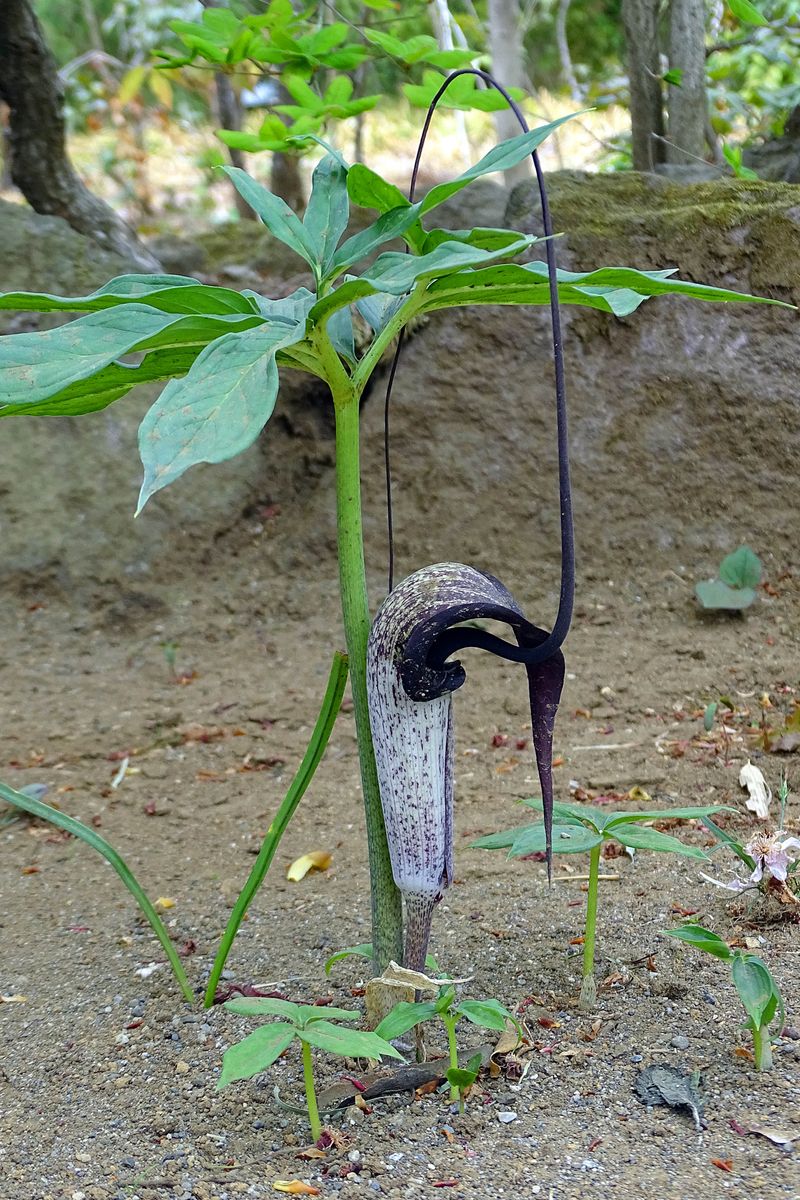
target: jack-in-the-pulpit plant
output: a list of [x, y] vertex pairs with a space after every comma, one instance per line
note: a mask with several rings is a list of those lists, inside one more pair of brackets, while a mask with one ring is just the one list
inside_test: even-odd
[[[688, 923], [674, 930], [664, 930], [663, 933], [729, 963], [731, 967], [732, 979], [748, 1017], [743, 1027], [752, 1032], [754, 1047], [754, 1059], [757, 1070], [768, 1070], [772, 1068], [772, 1044], [780, 1035], [786, 1022], [786, 1012], [781, 993], [769, 969], [760, 957], [749, 952], [732, 949], [719, 935], [697, 924]], [[770, 1026], [777, 1020], [775, 1032], [770, 1034]]]
[[[556, 317], [559, 302], [589, 307], [620, 316], [629, 315], [649, 296], [673, 294], [713, 301], [742, 301], [756, 298], [672, 278], [672, 270], [646, 272], [615, 267], [583, 272], [556, 271], [551, 240], [546, 241], [547, 263], [514, 261], [537, 240], [506, 229], [441, 230], [423, 223], [440, 204], [485, 175], [509, 169], [535, 151], [562, 119], [504, 141], [456, 179], [435, 185], [420, 199], [411, 203], [398, 188], [362, 164], [348, 165], [336, 150], [325, 153], [314, 172], [310, 199], [302, 221], [283, 201], [240, 170], [228, 169], [234, 184], [277, 240], [291, 248], [308, 269], [310, 285], [280, 299], [203, 284], [190, 277], [170, 275], [124, 275], [85, 297], [24, 293], [0, 295], [0, 309], [83, 313], [55, 329], [0, 337], [0, 418], [17, 415], [76, 415], [100, 411], [140, 383], [169, 382], [142, 421], [139, 442], [145, 472], [138, 507], [197, 463], [221, 463], [253, 444], [274, 411], [279, 389], [278, 366], [320, 377], [330, 389], [336, 420], [336, 496], [340, 589], [358, 742], [370, 865], [374, 957], [379, 970], [402, 955], [402, 907], [392, 874], [371, 737], [366, 688], [366, 647], [371, 623], [363, 548], [359, 454], [359, 411], [367, 384], [386, 352], [410, 321], [440, 310], [468, 304], [550, 305]], [[376, 221], [348, 238], [350, 204], [377, 211]], [[352, 332], [356, 309], [373, 332], [368, 344], [357, 350]], [[405, 242], [408, 254], [381, 249], [397, 237]], [[566, 458], [566, 433], [563, 421], [558, 442]]]
[[[596, 984], [594, 972], [600, 860], [604, 844], [613, 841], [620, 843], [632, 854], [642, 849], [706, 860], [708, 856], [704, 851], [651, 827], [650, 822], [669, 820], [700, 820], [725, 808], [719, 805], [675, 808], [670, 810], [629, 812], [602, 809], [588, 805], [556, 802], [552, 806], [554, 825], [552, 831], [552, 853], [557, 854], [589, 853], [589, 867], [580, 1006], [585, 1009], [593, 1009], [596, 1002]], [[489, 850], [508, 849], [509, 859], [545, 851], [551, 839], [545, 821], [534, 824], [484, 836], [471, 843], [472, 847]], [[542, 800], [534, 799], [521, 801], [528, 807], [542, 810]]]

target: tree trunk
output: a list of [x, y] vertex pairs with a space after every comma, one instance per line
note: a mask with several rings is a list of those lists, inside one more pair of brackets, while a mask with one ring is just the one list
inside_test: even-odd
[[669, 64], [671, 69], [680, 69], [682, 73], [681, 86], [670, 85], [668, 93], [669, 143], [666, 149], [667, 162], [685, 165], [704, 158], [706, 146], [707, 104], [705, 82], [705, 0], [672, 0], [670, 11], [670, 31]]
[[[228, 76], [221, 72], [215, 74], [215, 85], [218, 117], [221, 128], [236, 131], [241, 130], [242, 116], [239, 98]], [[232, 188], [237, 212], [241, 219], [257, 221], [256, 215], [236, 188]], [[245, 159], [243, 151], [229, 146], [228, 153], [232, 166], [245, 170]]]
[[[433, 0], [431, 7], [432, 22], [436, 33], [437, 42], [441, 50], [454, 50], [454, 42], [452, 28], [452, 20], [448, 5], [447, 0]], [[469, 166], [471, 159], [471, 151], [466, 122], [466, 115], [463, 111], [455, 110], [453, 116], [462, 157], [465, 167]]]
[[[489, 0], [489, 43], [493, 74], [505, 87], [525, 87], [526, 81], [520, 25], [519, 0]], [[519, 126], [513, 113], [505, 107], [494, 114], [495, 129], [499, 140], [506, 140], [520, 132]], [[505, 184], [509, 187], [529, 177], [531, 169], [530, 159], [526, 160], [504, 173]]]
[[622, 13], [626, 44], [627, 67], [629, 80], [634, 170], [650, 171], [665, 158], [663, 136], [664, 122], [658, 46], [658, 0], [622, 0]]
[[[242, 110], [239, 98], [228, 76], [223, 72], [216, 72], [215, 77], [216, 107], [218, 120], [221, 128], [234, 131], [240, 131], [242, 123]], [[231, 188], [236, 209], [240, 219], [257, 220], [256, 215], [235, 187], [231, 183]], [[228, 155], [232, 166], [245, 170], [244, 152], [237, 148], [228, 147]], [[223, 0], [202, 0], [203, 8], [219, 8], [222, 4]]]
[[0, 97], [9, 107], [8, 145], [10, 150], [12, 180], [36, 212], [63, 217], [75, 230], [92, 238], [104, 247], [130, 259], [141, 271], [159, 270], [158, 262], [141, 243], [132, 229], [107, 205], [89, 191], [73, 169], [66, 150], [62, 89], [55, 62], [46, 44], [40, 27], [28, 0], [3, 0], [0, 4]]

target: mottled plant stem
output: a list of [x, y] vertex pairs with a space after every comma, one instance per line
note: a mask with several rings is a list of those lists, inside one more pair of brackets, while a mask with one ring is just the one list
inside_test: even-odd
[[419, 896], [407, 893], [405, 897], [405, 939], [402, 962], [405, 967], [413, 971], [424, 972], [432, 923], [432, 919], [435, 902], [431, 896]]
[[391, 960], [400, 961], [402, 953], [402, 900], [393, 878], [379, 791], [367, 702], [366, 675], [366, 650], [370, 624], [364, 557], [359, 456], [359, 400], [325, 334], [327, 360], [332, 352], [339, 371], [332, 367], [328, 376], [334, 399], [336, 419], [336, 477], [338, 549], [342, 611], [349, 662], [364, 802], [371, 886], [373, 960], [376, 971], [380, 973]]
[[584, 940], [583, 975], [580, 997], [580, 1008], [587, 1010], [594, 1009], [596, 1001], [596, 982], [594, 976], [594, 959], [595, 951], [599, 869], [602, 841], [590, 851], [590, 859], [586, 917]]
[[312, 1141], [316, 1142], [321, 1136], [321, 1126], [315, 1089], [310, 1045], [302, 1040], [302, 1054], [304, 1081], [308, 1115], [311, 1131]]

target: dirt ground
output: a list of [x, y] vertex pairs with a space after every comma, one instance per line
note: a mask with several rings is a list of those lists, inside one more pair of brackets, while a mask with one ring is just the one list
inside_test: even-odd
[[[560, 857], [549, 888], [543, 864], [468, 849], [475, 836], [522, 822], [515, 800], [536, 793], [521, 672], [471, 651], [467, 685], [457, 696], [456, 881], [436, 914], [432, 948], [444, 971], [470, 979], [464, 995], [496, 997], [525, 1016], [531, 1041], [522, 1081], [485, 1080], [460, 1117], [443, 1094], [392, 1097], [332, 1119], [342, 1144], [317, 1160], [296, 1157], [309, 1140], [304, 1120], [275, 1102], [302, 1102], [301, 1063], [292, 1052], [265, 1078], [215, 1091], [223, 1051], [253, 1026], [223, 1009], [184, 1004], [148, 928], [111, 870], [85, 847], [38, 824], [1, 813], [0, 1196], [4, 1200], [226, 1200], [277, 1195], [275, 1180], [305, 1180], [324, 1196], [580, 1197], [783, 1200], [800, 1196], [799, 1160], [750, 1127], [800, 1138], [800, 1041], [798, 927], [785, 913], [750, 906], [703, 882], [697, 861], [649, 854], [607, 859], [600, 901], [597, 1012], [578, 1011], [585, 858]], [[199, 994], [233, 902], [305, 746], [340, 632], [330, 513], [332, 476], [327, 417], [312, 406], [275, 428], [272, 479], [212, 530], [189, 522], [136, 556], [107, 526], [70, 521], [67, 499], [52, 501], [47, 533], [40, 495], [15, 513], [15, 536], [30, 558], [6, 578], [0, 616], [0, 773], [13, 786], [47, 782], [51, 801], [95, 826], [123, 853], [152, 897], [166, 899], [165, 918]], [[575, 452], [580, 565], [578, 610], [566, 650], [569, 675], [556, 733], [557, 795], [601, 796], [614, 805], [648, 804], [731, 803], [726, 826], [744, 839], [761, 826], [745, 808], [737, 772], [751, 756], [776, 790], [783, 767], [794, 787], [786, 829], [800, 835], [798, 756], [762, 752], [759, 724], [778, 732], [800, 696], [800, 568], [796, 548], [796, 482], [774, 456], [789, 436], [786, 389], [775, 388], [770, 419], [744, 413], [745, 380], [730, 419], [701, 420], [716, 388], [675, 359], [650, 407], [619, 428], [578, 389]], [[230, 982], [258, 982], [297, 1000], [361, 1008], [366, 965], [356, 958], [323, 969], [335, 949], [368, 940], [368, 888], [352, 715], [341, 713], [327, 754], [229, 958]], [[552, 541], [550, 480], [528, 458], [515, 476], [503, 476], [474, 410], [459, 418], [466, 440], [463, 461], [435, 405], [422, 461], [402, 466], [416, 417], [398, 424], [401, 571], [453, 553], [463, 525], [466, 561], [516, 563], [514, 585], [532, 618], [545, 624], [558, 579]], [[754, 1072], [727, 968], [659, 935], [689, 915], [762, 953], [786, 996], [789, 1017], [769, 1076]], [[745, 616], [703, 616], [691, 588], [745, 533], [764, 557], [767, 585]], [[638, 1071], [654, 1062], [701, 1072], [708, 1129], [698, 1135], [686, 1113], [642, 1106], [633, 1091]], [[377, 406], [365, 409], [367, 528], [373, 598], [380, 599], [383, 566]], [[756, 464], [729, 486], [714, 476], [714, 452], [734, 462], [743, 419]], [[401, 404], [425, 373], [432, 387], [464, 386], [468, 365], [457, 353], [449, 379], [437, 382], [436, 359], [416, 356]], [[421, 346], [459, 348], [477, 336], [475, 319], [421, 331]], [[285, 865], [313, 848], [332, 851], [331, 868], [290, 885]], [[597, 338], [604, 364], [635, 360], [626, 323]], [[732, 704], [727, 734], [703, 729], [703, 707], [724, 695]], [[55, 530], [73, 567], [58, 574], [52, 545], [36, 569], [36, 545]], [[586, 449], [600, 435], [622, 455], [614, 475]], [[677, 420], [692, 404], [700, 433], [689, 454]], [[575, 358], [588, 361], [593, 315], [574, 330]], [[786, 330], [760, 342], [754, 367], [789, 344]], [[519, 526], [533, 486], [544, 527]], [[319, 1056], [319, 1085], [335, 1082], [342, 1065]], [[494, 330], [499, 367], [520, 349]], [[504, 451], [515, 438], [513, 423], [490, 428]], [[704, 830], [688, 825], [679, 836], [708, 847]], [[735, 864], [720, 853], [709, 871], [725, 877]], [[203, 469], [192, 487], [213, 490], [216, 473]], [[180, 494], [141, 522], [180, 510]], [[447, 457], [440, 478], [431, 465], [437, 443]], [[662, 340], [687, 335], [679, 321], [661, 330]], [[428, 488], [411, 491], [413, 467], [421, 469]], [[483, 1041], [479, 1030], [463, 1029], [464, 1046]], [[129, 769], [116, 789], [110, 786], [126, 755]], [[681, 390], [691, 374], [701, 378], [694, 395]], [[636, 466], [642, 444], [655, 458]]]

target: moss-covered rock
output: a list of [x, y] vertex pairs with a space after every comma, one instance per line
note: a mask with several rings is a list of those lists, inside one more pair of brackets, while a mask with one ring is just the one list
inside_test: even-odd
[[[556, 172], [546, 177], [555, 228], [567, 236], [559, 242], [559, 262], [579, 270], [601, 265], [625, 265], [646, 269], [676, 265], [685, 277], [716, 284], [738, 279], [741, 286], [789, 299], [800, 296], [800, 185], [721, 178], [712, 182], [685, 184], [654, 175], [635, 173], [592, 175], [579, 172]], [[539, 195], [532, 180], [514, 187], [504, 216], [507, 225], [527, 232], [541, 233]]]

